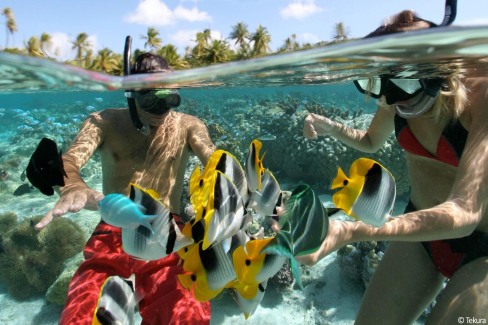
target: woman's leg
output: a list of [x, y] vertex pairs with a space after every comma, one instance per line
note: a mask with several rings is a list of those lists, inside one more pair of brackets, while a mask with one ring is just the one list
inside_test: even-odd
[[482, 323], [488, 323], [488, 257], [482, 257], [465, 265], [458, 270], [449, 281], [446, 287], [438, 298], [435, 306], [426, 323], [427, 324], [456, 324], [469, 323], [468, 318], [477, 320]]
[[391, 242], [388, 247], [377, 270], [376, 270], [366, 291], [355, 324], [411, 324], [416, 320], [441, 289], [444, 278], [437, 270], [421, 243]]

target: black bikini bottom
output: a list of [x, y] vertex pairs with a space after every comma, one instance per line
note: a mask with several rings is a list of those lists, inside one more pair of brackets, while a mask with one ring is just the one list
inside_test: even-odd
[[[439, 272], [448, 278], [452, 277], [457, 270], [464, 265], [480, 257], [488, 256], [488, 233], [478, 231], [474, 231], [473, 233], [465, 237], [452, 239], [422, 242], [423, 245]], [[405, 213], [412, 212], [417, 210], [410, 201], [405, 209]]]

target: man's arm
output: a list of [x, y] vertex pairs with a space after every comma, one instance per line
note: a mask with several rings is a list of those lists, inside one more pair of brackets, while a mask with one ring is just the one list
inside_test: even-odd
[[191, 121], [191, 125], [188, 126], [188, 138], [189, 144], [191, 149], [201, 162], [204, 166], [212, 154], [215, 150], [215, 146], [212, 141], [208, 132], [208, 130], [204, 123], [200, 120], [194, 117]]
[[89, 116], [82, 126], [78, 134], [69, 149], [63, 156], [63, 162], [67, 177], [64, 177], [65, 182], [65, 186], [59, 188], [60, 198], [56, 204], [35, 227], [38, 230], [43, 228], [51, 222], [53, 218], [61, 216], [68, 212], [77, 212], [84, 208], [92, 210], [96, 210], [98, 201], [103, 198], [103, 194], [88, 187], [79, 174], [80, 170], [90, 158], [103, 141], [103, 137], [105, 125], [100, 113], [94, 113]]

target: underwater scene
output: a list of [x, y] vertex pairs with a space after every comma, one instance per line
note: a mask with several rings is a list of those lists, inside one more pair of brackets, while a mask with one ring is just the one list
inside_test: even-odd
[[[357, 129], [367, 129], [376, 110], [376, 102], [357, 91], [351, 80], [379, 73], [380, 65], [374, 60], [365, 62], [351, 55], [351, 48], [337, 46], [335, 56], [339, 57], [344, 49], [350, 57], [334, 61], [317, 56], [318, 51], [306, 51], [307, 65], [301, 65], [297, 54], [249, 62], [249, 71], [236, 70], [236, 65], [222, 65], [229, 75], [225, 75], [214, 66], [207, 69], [178, 73], [166, 80], [146, 79], [112, 79], [75, 70], [64, 70], [61, 66], [43, 60], [23, 61], [14, 56], [0, 56], [0, 74], [5, 81], [0, 96], [0, 196], [2, 204], [0, 210], [0, 323], [5, 324], [57, 324], [67, 297], [68, 284], [83, 259], [83, 247], [100, 220], [100, 212], [84, 210], [57, 218], [47, 227], [38, 232], [33, 226], [57, 203], [58, 195], [45, 196], [25, 177], [31, 158], [42, 138], [53, 139], [62, 153], [66, 152], [83, 122], [91, 113], [111, 108], [127, 108], [127, 101], [123, 88], [129, 85], [149, 86], [163, 82], [180, 86], [181, 104], [176, 110], [198, 117], [204, 122], [217, 149], [221, 149], [235, 156], [234, 165], [247, 166], [249, 154], [254, 149], [260, 163], [274, 175], [266, 180], [275, 180], [281, 191], [289, 196], [315, 194], [306, 200], [327, 217], [352, 220], [346, 213], [334, 211], [332, 184], [339, 174], [339, 167], [347, 173], [350, 167], [369, 158], [388, 170], [394, 178], [395, 194], [392, 215], [402, 214], [408, 201], [409, 182], [404, 154], [392, 133], [384, 146], [374, 153], [361, 153], [328, 136], [310, 140], [303, 136], [304, 119], [310, 113], [320, 114]], [[212, 307], [211, 324], [353, 324], [365, 290], [386, 248], [385, 242], [361, 242], [344, 247], [324, 258], [312, 267], [297, 264], [293, 257], [284, 259], [276, 273], [268, 279], [263, 295], [251, 311], [243, 311], [229, 289], [221, 290], [210, 299]], [[102, 175], [100, 157], [96, 153], [81, 170], [81, 177], [91, 188], [102, 192]], [[192, 156], [186, 169], [180, 214], [184, 216], [188, 208], [197, 158]], [[486, 54], [486, 49], [467, 42], [463, 52], [477, 58], [472, 61], [458, 60], [458, 69], [464, 71]], [[400, 57], [395, 62], [385, 60], [390, 67], [394, 65], [409, 74], [432, 70], [425, 62], [403, 64]], [[253, 220], [255, 232], [274, 233], [267, 220], [258, 213]], [[442, 52], [435, 64], [452, 62], [448, 52]], [[280, 68], [283, 62], [296, 62], [291, 70]], [[428, 307], [416, 323], [423, 324], [429, 312]], [[315, 225], [306, 225], [306, 231], [310, 231]], [[140, 323], [141, 317], [136, 313], [136, 323]], [[294, 73], [294, 77], [287, 81], [286, 76]], [[306, 209], [297, 203], [297, 209]], [[479, 73], [487, 72], [485, 66]], [[480, 50], [473, 54], [470, 49]]]

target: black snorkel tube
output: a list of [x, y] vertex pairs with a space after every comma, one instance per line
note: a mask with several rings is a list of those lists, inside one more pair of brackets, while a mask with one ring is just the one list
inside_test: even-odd
[[442, 22], [439, 26], [447, 26], [449, 25], [455, 20], [457, 11], [457, 0], [446, 0], [445, 7], [445, 13], [444, 18]]
[[[131, 118], [133, 124], [138, 131], [147, 136], [150, 130], [148, 126], [143, 124], [139, 117], [137, 113], [135, 99], [131, 97], [127, 97], [129, 111]], [[123, 62], [124, 76], [130, 76], [130, 68], [131, 48], [131, 44], [132, 40], [131, 36], [127, 36], [125, 41]], [[129, 92], [129, 89], [124, 91]]]

